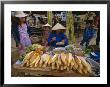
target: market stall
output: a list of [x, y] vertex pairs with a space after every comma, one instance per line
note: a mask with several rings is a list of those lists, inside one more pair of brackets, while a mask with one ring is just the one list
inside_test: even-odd
[[[66, 27], [65, 27], [59, 23], [57, 23], [51, 30], [52, 18], [52, 12], [48, 12], [48, 20], [49, 24], [41, 23], [43, 21], [39, 19], [39, 20], [38, 24], [40, 24], [40, 26], [38, 25], [35, 24], [36, 25], [31, 26], [32, 30], [31, 41], [32, 41], [32, 45], [30, 45], [23, 48], [24, 52], [22, 55], [18, 56], [18, 60], [12, 65], [12, 67], [16, 72], [16, 76], [28, 76], [26, 75], [33, 76], [52, 76], [69, 77], [81, 77], [100, 76], [100, 68], [99, 63], [96, 62], [95, 59], [100, 60], [100, 50], [97, 52], [92, 49], [93, 48], [85, 47], [85, 48], [80, 45], [77, 44], [80, 44], [76, 42], [77, 38], [75, 36], [75, 28], [76, 28], [78, 32], [77, 36], [80, 33], [77, 27], [81, 27], [81, 29], [84, 29], [86, 24], [83, 19], [82, 17], [82, 20], [73, 20], [73, 16], [72, 11], [68, 11], [67, 14]], [[43, 17], [46, 19], [47, 19], [47, 17]], [[43, 27], [40, 27], [42, 26], [43, 24]], [[15, 55], [14, 57], [16, 57]], [[91, 58], [92, 56], [92, 60]], [[77, 26], [74, 26], [75, 25]]]
[[[93, 67], [91, 63], [90, 65], [90, 58], [88, 63], [88, 59], [83, 55], [83, 53], [82, 49], [77, 47], [73, 45], [69, 45], [63, 48], [57, 48], [53, 49], [49, 50], [51, 49], [46, 50], [46, 48], [42, 46], [37, 44], [33, 44], [33, 45], [27, 48], [24, 54], [25, 55], [20, 56], [19, 60], [13, 65], [13, 67], [16, 71], [16, 73], [19, 77], [20, 76], [25, 76], [25, 74], [37, 76], [39, 75], [40, 76], [64, 76], [62, 77], [69, 76], [80, 77], [84, 76], [83, 77], [93, 76], [97, 75], [92, 71], [94, 69], [92, 69]], [[24, 73], [21, 75], [20, 74], [20, 73]]]

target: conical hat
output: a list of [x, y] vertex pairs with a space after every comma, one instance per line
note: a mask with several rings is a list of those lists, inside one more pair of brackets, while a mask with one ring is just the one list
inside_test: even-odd
[[66, 29], [64, 26], [58, 23], [51, 29], [54, 30], [65, 29]]
[[15, 11], [15, 17], [26, 17], [27, 15], [22, 11]]
[[43, 27], [53, 27], [47, 23], [48, 24], [43, 25]]

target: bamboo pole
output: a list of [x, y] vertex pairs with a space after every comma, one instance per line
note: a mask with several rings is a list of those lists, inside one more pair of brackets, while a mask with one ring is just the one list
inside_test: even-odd
[[67, 11], [66, 18], [66, 29], [67, 27], [66, 31], [67, 39], [68, 37], [69, 44], [71, 44], [75, 43], [75, 39], [74, 30], [74, 24], [72, 11]]
[[52, 25], [52, 18], [53, 14], [52, 16], [52, 11], [47, 11], [47, 20], [50, 25]]

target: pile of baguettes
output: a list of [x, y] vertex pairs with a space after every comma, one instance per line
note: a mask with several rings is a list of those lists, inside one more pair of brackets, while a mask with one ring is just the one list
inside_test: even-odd
[[21, 66], [26, 67], [30, 67], [39, 68], [37, 67], [42, 68], [51, 67], [51, 70], [66, 71], [71, 71], [69, 70], [73, 71], [77, 71], [81, 74], [88, 74], [92, 73], [91, 67], [89, 63], [85, 60], [85, 58], [81, 56], [73, 55], [73, 54], [68, 52], [68, 53], [63, 52], [63, 51], [60, 53], [55, 53], [51, 55], [50, 53], [44, 53], [44, 55], [41, 49], [36, 49], [38, 50], [32, 51], [26, 54], [25, 58], [24, 58], [22, 63]]

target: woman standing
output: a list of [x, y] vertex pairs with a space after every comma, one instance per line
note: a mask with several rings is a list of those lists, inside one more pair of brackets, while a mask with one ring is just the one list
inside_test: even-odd
[[31, 36], [31, 29], [27, 23], [26, 22], [26, 18], [25, 20], [26, 14], [21, 11], [16, 11], [15, 13], [15, 17], [18, 18], [18, 21], [16, 25], [12, 26], [12, 32], [14, 39], [16, 42], [16, 46], [18, 47], [20, 55], [23, 54], [25, 47], [29, 46], [30, 44], [31, 46], [30, 34]]

